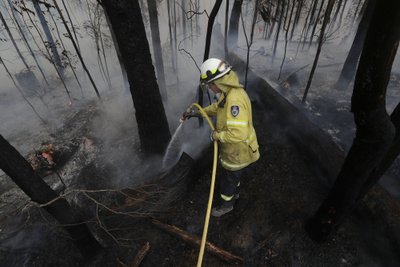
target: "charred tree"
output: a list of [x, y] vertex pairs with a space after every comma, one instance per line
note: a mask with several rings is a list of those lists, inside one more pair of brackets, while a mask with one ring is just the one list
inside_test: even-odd
[[21, 95], [26, 103], [29, 105], [32, 110], [36, 115], [42, 122], [42, 123], [46, 125], [47, 123], [39, 114], [35, 108], [32, 104], [27, 98], [24, 94], [23, 91], [18, 85], [15, 80], [10, 71], [6, 65], [1, 57], [0, 58], [0, 64], [2, 64], [5, 69], [6, 72]]
[[15, 48], [18, 55], [22, 61], [27, 70], [31, 71], [30, 67], [27, 62], [25, 58], [22, 54], [13, 36], [3, 15], [1, 11], [0, 12], [0, 19], [5, 28], [6, 32], [7, 32], [9, 37]]
[[[52, 20], [57, 33], [59, 39], [59, 43], [60, 43], [63, 50], [63, 54], [67, 60], [73, 74], [77, 83], [81, 90], [82, 92], [82, 86], [80, 82], [76, 73], [75, 68], [73, 65], [73, 63], [70, 57], [67, 49], [63, 41], [63, 39], [61, 36], [61, 34], [59, 28], [55, 19], [54, 18], [54, 17], [50, 11], [50, 7], [48, 6], [47, 5], [47, 10]], [[67, 93], [69, 93], [68, 91]]]
[[172, 67], [174, 71], [176, 80], [176, 86], [179, 87], [179, 81], [178, 74], [179, 70], [177, 68], [177, 53], [176, 51], [177, 47], [176, 40], [176, 36], [174, 33], [174, 29], [176, 29], [176, 27], [175, 26], [173, 30], [173, 26], [176, 25], [175, 15], [172, 19], [172, 12], [170, 4], [170, 0], [167, 0], [168, 20], [169, 33], [170, 45], [170, 52]]
[[367, 193], [378, 181], [382, 176], [389, 168], [399, 155], [400, 153], [400, 105], [399, 103], [392, 113], [390, 117], [393, 124], [395, 126], [396, 132], [393, 142], [390, 148], [383, 159], [380, 163], [371, 173], [368, 178], [366, 182], [363, 186], [358, 197], [358, 200], [361, 200]]
[[173, 14], [173, 28], [174, 48], [172, 56], [175, 58], [175, 66], [174, 66], [176, 82], [176, 88], [179, 89], [179, 83], [180, 85], [179, 76], [179, 69], [178, 65], [179, 61], [178, 56], [178, 51], [177, 32], [177, 22], [179, 22], [179, 19], [177, 18], [176, 5], [176, 1], [173, 1], [173, 5], [171, 6], [172, 10], [171, 11]]
[[160, 89], [161, 94], [163, 99], [167, 101], [166, 83], [165, 78], [163, 61], [161, 44], [160, 37], [157, 6], [157, 1], [153, 0], [147, 0], [150, 24], [152, 41], [154, 57], [156, 67], [158, 82]]
[[94, 255], [101, 249], [101, 245], [97, 241], [90, 232], [86, 224], [83, 223], [76, 215], [69, 204], [64, 198], [60, 198], [58, 194], [47, 185], [39, 175], [33, 170], [31, 166], [11, 144], [0, 135], [0, 167], [18, 186], [27, 195], [31, 198], [31, 200], [43, 206], [43, 208], [57, 220], [69, 234], [72, 238], [75, 244], [86, 258]]
[[[65, 0], [62, 0], [62, 3], [64, 7], [64, 9], [66, 13], [68, 18], [71, 25], [72, 31], [74, 33], [75, 41], [77, 45], [79, 52], [81, 52], [79, 42], [79, 40], [76, 33], [75, 27], [70, 15], [70, 12], [69, 12], [67, 7], [65, 3]], [[73, 38], [72, 34], [70, 37], [71, 38]]]
[[297, 2], [297, 9], [295, 14], [294, 21], [292, 27], [290, 38], [290, 40], [292, 40], [294, 33], [294, 31], [298, 23], [301, 16], [301, 12], [303, 7], [304, 1], [305, 0], [301, 0], [299, 1], [294, 1], [295, 3]]
[[318, 210], [305, 226], [310, 237], [319, 242], [324, 241], [340, 224], [353, 209], [360, 198], [366, 193], [361, 191], [370, 182], [369, 177], [384, 159], [393, 143], [395, 135], [395, 129], [386, 111], [385, 103], [386, 89], [389, 79], [392, 66], [396, 53], [400, 36], [400, 2], [396, 0], [377, 1], [376, 5], [367, 34], [356, 77], [352, 99], [352, 110], [357, 129], [355, 138], [339, 174], [327, 197]]
[[253, 43], [254, 35], [254, 30], [257, 19], [259, 7], [259, 0], [255, 0], [255, 4], [253, 18], [251, 26], [250, 41], [247, 35], [244, 23], [243, 17], [241, 17], [242, 23], [242, 25], [246, 41], [247, 46], [246, 63], [245, 81], [244, 86], [245, 90], [247, 87], [247, 80], [249, 64], [250, 50], [251, 47]]
[[[323, 9], [324, 1], [321, 1], [317, 16], [313, 27], [312, 30], [311, 35], [310, 33], [309, 48], [312, 44], [312, 41], [314, 37], [317, 26], [319, 23], [321, 13]], [[329, 13], [329, 17], [331, 12], [331, 10]], [[325, 15], [327, 15], [327, 12], [325, 12]], [[332, 8], [333, 10], [333, 7]], [[328, 11], [328, 8], [327, 9]], [[329, 20], [328, 21], [329, 23]], [[326, 28], [326, 25], [325, 26]], [[324, 30], [325, 32], [325, 29]]]
[[323, 23], [321, 27], [321, 29], [317, 51], [312, 68], [309, 77], [306, 87], [305, 92], [303, 96], [302, 100], [303, 104], [306, 100], [307, 95], [309, 90], [318, 61], [325, 35], [325, 30], [330, 18], [331, 11], [332, 11], [335, 0], [329, 0], [325, 13]]
[[[343, 18], [346, 17], [348, 13], [348, 9], [346, 7], [348, 2], [349, 2], [348, 0], [344, 0], [344, 5], [343, 3], [342, 9], [340, 13], [340, 18], [338, 20], [338, 24], [335, 30], [332, 31], [334, 32], [340, 28], [343, 24]], [[346, 16], [345, 15], [346, 12]]]
[[277, 23], [275, 22], [280, 21], [276, 18], [278, 18], [280, 10], [279, 6], [280, 6], [279, 2], [273, 5], [277, 6], [275, 7], [275, 11], [273, 16], [269, 21], [271, 22], [272, 20], [272, 25], [271, 25], [269, 30], [268, 37], [266, 38], [270, 39], [274, 31], [275, 26]]
[[[294, 0], [293, 2], [289, 18], [288, 23], [286, 28], [286, 30], [284, 26], [284, 30], [286, 31], [285, 36], [285, 41], [284, 52], [282, 62], [280, 66], [280, 72], [279, 70], [278, 80], [280, 80], [281, 75], [286, 58], [287, 53], [288, 39], [289, 29], [292, 19], [294, 10], [296, 3]], [[288, 10], [290, 5], [290, 0], [288, 3]]]
[[[311, 27], [314, 23], [314, 18], [318, 3], [318, 0], [313, 0], [312, 9], [310, 9], [307, 16], [310, 19], [305, 21], [306, 25], [308, 23], [306, 31], [304, 37], [302, 49], [304, 49], [304, 46], [306, 42], [306, 40], [308, 36], [309, 31]], [[315, 23], [317, 23], [316, 21]]]
[[53, 59], [61, 74], [63, 70], [63, 69], [60, 57], [57, 49], [56, 44], [50, 30], [47, 22], [39, 5], [39, 0], [32, 0], [32, 2], [36, 12], [36, 14], [38, 17], [44, 33], [47, 39], [47, 45], [49, 49], [50, 49], [52, 54]]
[[16, 42], [6, 21], [1, 11], [0, 12], [0, 20], [3, 24], [8, 35], [12, 43], [15, 48], [17, 53], [24, 65], [26, 69], [26, 76], [31, 83], [29, 88], [23, 87], [27, 89], [25, 90], [29, 96], [37, 95], [40, 99], [41, 97], [40, 93], [39, 95], [40, 84], [37, 78], [33, 72], [32, 71], [25, 58], [22, 54], [20, 49]]
[[278, 45], [279, 37], [281, 29], [282, 24], [284, 19], [284, 11], [286, 3], [286, 0], [282, 0], [284, 1], [279, 1], [278, 6], [280, 2], [281, 3], [280, 7], [280, 17], [278, 23], [278, 27], [276, 32], [275, 39], [273, 47], [272, 64], [274, 60], [275, 59], [277, 47]]
[[349, 52], [345, 62], [342, 69], [340, 76], [336, 84], [337, 89], [345, 90], [353, 79], [355, 75], [359, 58], [361, 54], [362, 49], [370, 22], [372, 17], [373, 11], [377, 0], [368, 0], [367, 6], [365, 11], [359, 24], [356, 34]]
[[[59, 70], [64, 70], [59, 66], [58, 66], [54, 60], [53, 61], [52, 56], [46, 44], [46, 42], [43, 37], [41, 32], [38, 27], [33, 20], [31, 15], [29, 11], [25, 13], [27, 14], [32, 26], [34, 27], [40, 39], [45, 47], [45, 55], [46, 53], [51, 64], [55, 69], [62, 84], [69, 97], [70, 93], [66, 84], [64, 80], [63, 73]], [[28, 30], [31, 35], [32, 41], [33, 39], [38, 49], [40, 49], [40, 45], [36, 42], [35, 37], [31, 31], [30, 32], [29, 27], [27, 27]], [[25, 4], [26, 3], [22, 2], [23, 8], [27, 9]], [[81, 91], [82, 91], [82, 87], [80, 86]]]
[[224, 33], [224, 48], [225, 58], [229, 57], [228, 56], [228, 27], [229, 9], [229, 0], [226, 0], [225, 18]]
[[211, 40], [212, 31], [215, 19], [217, 15], [219, 10], [222, 3], [222, 0], [217, 0], [215, 3], [210, 15], [207, 26], [206, 40], [205, 45], [205, 50], [203, 60], [203, 62], [209, 58], [209, 56]]
[[182, 21], [182, 32], [184, 40], [184, 43], [186, 43], [187, 31], [187, 24], [186, 19], [187, 21], [186, 12], [186, 4], [185, 6], [186, 1], [184, 0], [181, 1]]
[[236, 46], [238, 41], [239, 21], [241, 13], [242, 6], [243, 0], [235, 0], [233, 4], [233, 5], [229, 22], [228, 43], [228, 49], [232, 49]]
[[[102, 75], [104, 81], [108, 84], [109, 88], [111, 88], [111, 80], [105, 50], [104, 42], [102, 36], [101, 22], [102, 20], [103, 10], [98, 2], [92, 9], [89, 3], [90, 2], [86, 2], [89, 15], [89, 22], [93, 31], [94, 40], [96, 47], [99, 70]], [[83, 92], [82, 95], [83, 97]]]
[[103, 6], [110, 22], [117, 42], [115, 45], [121, 53], [124, 66], [126, 70], [136, 114], [136, 120], [138, 125], [139, 135], [143, 152], [148, 155], [155, 154], [162, 154], [167, 146], [170, 138], [171, 137], [165, 112], [159, 89], [157, 84], [149, 47], [142, 18], [140, 7], [138, 1], [123, 0], [119, 1], [109, 0], [102, 0]]
[[[354, 25], [360, 14], [358, 13], [362, 13], [362, 7], [360, 12], [359, 10], [361, 5], [361, 4], [363, 1], [364, 0], [359, 0], [359, 1], [356, 8], [353, 16], [352, 25]], [[364, 2], [364, 6], [366, 3], [367, 2]]]
[[41, 65], [40, 64], [28, 40], [26, 35], [26, 31], [20, 24], [21, 20], [16, 14], [17, 12], [11, 0], [7, 0], [10, 7], [12, 16], [14, 19], [14, 23], [19, 31], [20, 35], [31, 55], [37, 67], [43, 78], [43, 79], [48, 87], [50, 86], [46, 76]]
[[170, 0], [167, 0], [167, 3], [168, 19], [169, 37], [170, 45], [171, 60], [172, 66], [176, 72], [175, 68], [175, 64], [174, 59], [175, 61], [174, 52], [174, 48], [175, 46], [173, 42], [174, 39], [173, 38], [172, 26], [171, 11], [170, 4]]
[[[212, 31], [215, 19], [222, 3], [222, 0], [217, 0], [214, 5], [209, 17], [207, 27], [206, 39], [205, 44], [205, 49], [203, 58], [203, 62], [207, 60], [209, 57], [210, 48], [211, 42]], [[200, 86], [198, 88], [198, 102], [202, 107], [203, 103], [203, 92]], [[199, 118], [199, 123], [201, 127], [203, 123], [203, 122], [202, 118]], [[208, 93], [209, 100], [210, 96]], [[210, 99], [210, 104], [211, 104], [211, 100]]]
[[101, 97], [97, 87], [92, 76], [89, 71], [81, 54], [79, 49], [78, 44], [74, 39], [72, 34], [60, 8], [56, 0], [53, 0], [53, 3], [58, 13], [59, 14], [64, 26], [67, 31], [69, 38], [71, 41], [79, 59], [84, 70], [88, 76], [98, 98], [99, 99], [101, 100]]

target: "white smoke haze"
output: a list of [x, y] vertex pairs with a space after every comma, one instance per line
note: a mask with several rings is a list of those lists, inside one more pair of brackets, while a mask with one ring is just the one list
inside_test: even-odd
[[[329, 29], [305, 106], [300, 103], [315, 55], [320, 24], [318, 24], [312, 46], [300, 44], [300, 38], [306, 15], [304, 10], [292, 39], [287, 44], [285, 61], [279, 78], [280, 70], [285, 51], [285, 32], [280, 33], [275, 59], [272, 59], [275, 36], [275, 31], [268, 40], [263, 37], [265, 27], [270, 28], [259, 16], [255, 25], [254, 38], [250, 51], [250, 68], [273, 85], [277, 90], [306, 114], [313, 121], [326, 131], [345, 151], [351, 143], [354, 132], [354, 125], [350, 108], [352, 85], [343, 93], [331, 88], [338, 77], [357, 28], [353, 18], [355, 9], [359, 1], [346, 1], [344, 16]], [[129, 162], [131, 168], [121, 169], [113, 176], [116, 185], [125, 184], [135, 179], [141, 180], [140, 172], [132, 172], [133, 168], [139, 169], [151, 165], [138, 158], [139, 143], [133, 105], [127, 82], [123, 77], [107, 23], [101, 8], [96, 13], [101, 19], [101, 31], [105, 44], [105, 51], [111, 82], [110, 86], [102, 70], [94, 37], [93, 24], [97, 1], [89, 0], [90, 13], [86, 1], [66, 1], [72, 17], [83, 57], [105, 101], [99, 114], [91, 123], [93, 137], [101, 141], [102, 149], [107, 152], [104, 162], [123, 166], [122, 162]], [[78, 59], [59, 17], [54, 9], [50, 9], [63, 39], [59, 39], [55, 25], [44, 6], [42, 6], [46, 18], [53, 31], [54, 38], [58, 40], [58, 51], [62, 56], [62, 40], [71, 59], [82, 88], [79, 88], [70, 66], [65, 69], [65, 80], [72, 99], [71, 103], [54, 68], [34, 44], [31, 44], [41, 64], [50, 83], [50, 88], [45, 88], [46, 93], [42, 95], [42, 100], [35, 96], [27, 97], [39, 114], [47, 121], [47, 125], [43, 124], [24, 100], [4, 70], [0, 71], [1, 86], [0, 95], [0, 133], [8, 140], [25, 156], [41, 143], [50, 140], [52, 135], [59, 130], [66, 121], [96, 98], [93, 88]], [[167, 97], [164, 104], [172, 136], [179, 125], [179, 117], [190, 104], [197, 101], [196, 95], [199, 78], [199, 71], [196, 65], [200, 66], [203, 59], [205, 39], [208, 18], [215, 1], [202, 1], [197, 11], [202, 14], [185, 20], [188, 26], [185, 36], [182, 30], [182, 10], [180, 6], [176, 6], [177, 22], [177, 54], [171, 54], [171, 48], [168, 24], [167, 1], [161, 1], [158, 6], [160, 33], [167, 87]], [[182, 126], [182, 147], [175, 149], [175, 160], [183, 151], [196, 158], [205, 145], [209, 144], [209, 129], [207, 125], [199, 130], [197, 119], [191, 119]], [[14, 76], [25, 69], [5, 31], [0, 31], [1, 38], [8, 41], [0, 42], [0, 55]], [[223, 36], [225, 21], [225, 8], [223, 4], [215, 21], [210, 57], [220, 56], [223, 49]], [[17, 43], [39, 81], [44, 86], [43, 80], [9, 15], [9, 7], [4, 0], [0, 5]], [[251, 18], [254, 12], [254, 1], [243, 1], [242, 10], [247, 37], [250, 37]], [[238, 47], [234, 50], [242, 59], [246, 59], [247, 45], [242, 23], [239, 21], [239, 36]], [[397, 87], [389, 86], [387, 96], [388, 112], [399, 102], [400, 94]], [[153, 49], [151, 39], [147, 8], [142, 8], [150, 49]], [[281, 85], [292, 73], [296, 73], [296, 82], [285, 88]], [[397, 56], [393, 66], [393, 73], [399, 76], [400, 61]], [[337, 113], [347, 113], [344, 117], [345, 124], [340, 124]], [[130, 137], [129, 146], [121, 145]], [[335, 104], [334, 108], [330, 105], [325, 105], [324, 101]], [[176, 59], [177, 71], [172, 65]], [[37, 39], [37, 33], [31, 28], [32, 32]], [[35, 16], [35, 23], [41, 27]], [[29, 2], [25, 2], [29, 7], [33, 9]], [[42, 52], [45, 47], [40, 43]], [[311, 1], [305, 1], [309, 7]], [[23, 88], [25, 94], [29, 88]], [[196, 18], [199, 23], [196, 29]]]

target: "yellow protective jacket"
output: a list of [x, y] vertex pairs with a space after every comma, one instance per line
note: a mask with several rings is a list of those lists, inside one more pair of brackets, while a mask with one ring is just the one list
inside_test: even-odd
[[233, 171], [239, 170], [258, 160], [260, 156], [259, 151], [259, 147], [252, 119], [252, 109], [250, 99], [240, 83], [236, 74], [234, 71], [230, 71], [229, 73], [221, 78], [213, 82], [221, 89], [222, 93], [217, 102], [214, 103], [203, 109], [208, 115], [217, 117], [216, 126], [217, 133], [213, 135], [219, 142], [220, 156], [219, 154], [220, 163], [225, 169]]

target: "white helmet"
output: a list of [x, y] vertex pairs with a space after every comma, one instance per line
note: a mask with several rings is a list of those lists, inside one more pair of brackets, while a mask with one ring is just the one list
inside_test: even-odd
[[201, 77], [200, 79], [202, 83], [209, 83], [215, 80], [220, 78], [229, 72], [232, 68], [227, 62], [216, 58], [210, 58], [205, 61], [201, 66], [200, 71], [201, 69]]

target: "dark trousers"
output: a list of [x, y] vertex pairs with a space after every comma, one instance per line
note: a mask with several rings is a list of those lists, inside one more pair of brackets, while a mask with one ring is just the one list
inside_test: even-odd
[[225, 201], [230, 201], [234, 199], [235, 194], [239, 194], [240, 188], [240, 183], [241, 177], [245, 174], [245, 170], [246, 168], [236, 171], [232, 171], [221, 168], [219, 178], [219, 185], [220, 197]]

